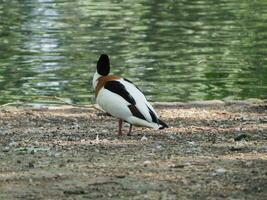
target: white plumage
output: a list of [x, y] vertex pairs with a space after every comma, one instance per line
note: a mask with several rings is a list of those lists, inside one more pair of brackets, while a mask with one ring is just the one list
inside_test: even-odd
[[132, 125], [141, 126], [157, 129], [168, 127], [165, 123], [158, 119], [158, 116], [153, 108], [149, 102], [148, 102], [143, 94], [134, 84], [127, 80], [116, 76], [112, 76], [108, 75], [110, 70], [108, 55], [102, 54], [99, 59], [97, 66], [97, 70], [95, 74], [93, 80], [93, 86], [96, 91], [96, 101], [99, 106], [104, 110], [113, 116], [119, 119], [119, 135], [122, 135], [121, 126], [123, 121], [130, 123], [130, 129], [128, 135], [131, 131]]
[[129, 92], [136, 102], [136, 106], [137, 108], [145, 118], [146, 120], [141, 119], [134, 116], [133, 115], [129, 109], [129, 107], [127, 107], [131, 104], [124, 99], [124, 98], [119, 95], [112, 92], [104, 88], [101, 89], [96, 99], [97, 104], [101, 106], [103, 110], [104, 110], [109, 113], [113, 116], [128, 122], [131, 124], [139, 126], [143, 126], [152, 128], [157, 129], [159, 128], [159, 124], [153, 123], [150, 115], [147, 106], [152, 107], [146, 99], [144, 95], [132, 84], [122, 79], [117, 80], [123, 84], [128, 92]]

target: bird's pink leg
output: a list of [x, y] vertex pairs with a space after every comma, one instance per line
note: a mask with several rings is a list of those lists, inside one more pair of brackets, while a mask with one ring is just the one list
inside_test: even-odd
[[120, 136], [122, 136], [122, 124], [123, 122], [120, 118], [119, 120], [119, 124], [118, 122], [119, 127], [118, 134]]
[[130, 124], [129, 130], [127, 134], [129, 137], [131, 134], [132, 128], [132, 124]]

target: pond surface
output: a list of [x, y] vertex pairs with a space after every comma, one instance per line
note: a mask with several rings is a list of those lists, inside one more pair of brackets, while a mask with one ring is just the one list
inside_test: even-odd
[[267, 98], [267, 0], [246, 0], [242, 1], [224, 0], [134, 0], [37, 0], [0, 0], [0, 104], [17, 101], [46, 104], [58, 102], [50, 97], [57, 96], [78, 104], [94, 102], [94, 95], [91, 82], [97, 59], [102, 52], [110, 55], [112, 69], [112, 73], [126, 77], [134, 82], [140, 87], [151, 101], [180, 101], [218, 99], [226, 99]]

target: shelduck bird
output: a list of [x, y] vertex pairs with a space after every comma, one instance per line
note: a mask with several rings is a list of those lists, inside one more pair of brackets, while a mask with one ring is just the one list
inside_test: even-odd
[[110, 64], [108, 55], [102, 54], [99, 59], [97, 63], [97, 68], [93, 78], [93, 87], [95, 91], [96, 101], [99, 106], [105, 111], [114, 117], [119, 118], [119, 127], [118, 134], [122, 136], [122, 125], [123, 121], [128, 122], [130, 126], [128, 134], [129, 136], [132, 130], [132, 125], [139, 126], [147, 127], [157, 129], [162, 129], [168, 127], [167, 124], [160, 120], [154, 109], [151, 105], [146, 99], [142, 92], [130, 81], [124, 78], [112, 75], [109, 75], [110, 71]]

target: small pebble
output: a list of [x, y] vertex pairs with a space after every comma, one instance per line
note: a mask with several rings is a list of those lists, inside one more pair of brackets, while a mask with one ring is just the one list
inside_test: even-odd
[[33, 162], [29, 162], [28, 165], [29, 168], [34, 168], [34, 163]]
[[223, 168], [219, 168], [215, 170], [216, 171], [211, 174], [212, 176], [221, 175], [227, 172], [227, 170]]
[[240, 134], [233, 139], [236, 141], [246, 140], [246, 142], [249, 138], [250, 137], [246, 134]]
[[143, 163], [145, 167], [146, 167], [152, 163], [151, 161], [147, 160], [145, 161], [143, 162], [145, 163]]
[[3, 152], [9, 152], [10, 148], [9, 147], [5, 147], [3, 150]]
[[220, 173], [221, 174], [226, 172], [227, 170], [223, 168], [220, 168], [216, 170], [215, 169], [216, 173]]
[[147, 141], [149, 139], [144, 135], [141, 139], [141, 141]]
[[193, 141], [188, 141], [188, 144], [192, 145], [196, 145], [197, 144]]

